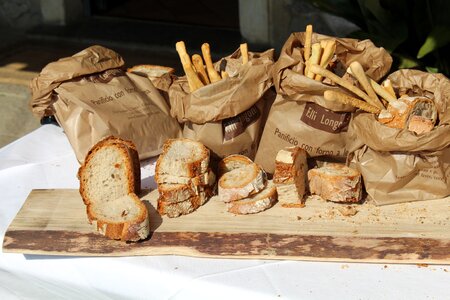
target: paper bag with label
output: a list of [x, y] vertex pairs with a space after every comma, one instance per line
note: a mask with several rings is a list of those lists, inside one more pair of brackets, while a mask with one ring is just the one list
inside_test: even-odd
[[176, 120], [172, 118], [167, 104], [148, 78], [126, 72], [120, 68], [125, 64], [121, 57], [112, 50], [99, 46], [92, 46], [70, 57], [64, 58], [47, 65], [31, 83], [32, 95], [31, 106], [34, 114], [39, 118], [53, 114], [64, 130], [74, 150], [78, 160], [82, 163], [87, 152], [97, 141], [109, 135], [114, 135], [133, 141], [136, 145], [141, 159], [159, 154], [166, 139], [181, 136], [181, 129]]
[[243, 65], [240, 51], [239, 49], [231, 55], [226, 57], [215, 63], [215, 70], [228, 72], [229, 77], [202, 87], [191, 93], [185, 76], [180, 78], [169, 88], [169, 94], [172, 115], [178, 119], [180, 123], [184, 123], [183, 136], [203, 143], [216, 155], [220, 158], [232, 154], [240, 153], [254, 159], [261, 132], [264, 109], [269, 96], [266, 92], [272, 85], [270, 70], [273, 64], [273, 49], [260, 53], [249, 52], [249, 62]]
[[[345, 160], [347, 153], [345, 142], [345, 137], [354, 107], [324, 100], [323, 93], [327, 90], [335, 90], [347, 93], [342, 87], [311, 79], [304, 75], [305, 62], [303, 56], [303, 48], [305, 41], [305, 33], [292, 33], [283, 47], [278, 61], [273, 66], [273, 81], [278, 95], [270, 111], [256, 156], [256, 162], [262, 165], [267, 172], [272, 173], [274, 169], [275, 156], [280, 149], [290, 146], [298, 146], [307, 151], [310, 157], [320, 158], [322, 160]], [[318, 43], [324, 40], [334, 40], [336, 44], [334, 73], [342, 77], [350, 63], [354, 61], [360, 62], [367, 74], [373, 79], [377, 81], [389, 71], [392, 61], [390, 55], [382, 48], [378, 48], [369, 40], [360, 41], [353, 39], [336, 38], [312, 33], [312, 43]]]
[[428, 133], [417, 134], [406, 129], [390, 128], [377, 121], [374, 115], [365, 113], [356, 113], [349, 129], [349, 150], [353, 152], [351, 164], [357, 168], [362, 174], [367, 193], [374, 199], [377, 205], [381, 205], [412, 201], [424, 200], [441, 198], [450, 195], [450, 80], [441, 74], [434, 74], [413, 70], [400, 70], [388, 76], [395, 90], [413, 96], [424, 96], [434, 101], [438, 112], [439, 123]]

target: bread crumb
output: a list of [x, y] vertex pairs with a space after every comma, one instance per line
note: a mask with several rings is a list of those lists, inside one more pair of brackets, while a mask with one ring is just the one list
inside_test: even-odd
[[445, 271], [443, 272], [448, 272], [448, 270], [446, 269], [442, 269]]
[[356, 208], [349, 205], [344, 207], [339, 207], [338, 209], [339, 211], [342, 215], [347, 217], [356, 215], [358, 212], [358, 210]]
[[389, 267], [386, 265], [384, 265], [385, 270], [387, 268]]
[[423, 263], [421, 263], [416, 265], [420, 268], [426, 268], [430, 265]]
[[301, 220], [303, 218], [301, 216], [297, 216], [297, 220]]
[[341, 265], [341, 269], [348, 269], [349, 267], [350, 266], [346, 264], [342, 264], [344, 265]]

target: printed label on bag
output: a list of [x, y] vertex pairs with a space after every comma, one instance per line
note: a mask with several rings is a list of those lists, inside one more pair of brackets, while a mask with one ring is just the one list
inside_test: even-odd
[[325, 108], [317, 104], [313, 103], [307, 103], [304, 110], [300, 120], [306, 124], [314, 128], [327, 132], [336, 134], [334, 133], [346, 132], [351, 118], [351, 113], [347, 112], [335, 112]]
[[111, 81], [114, 77], [124, 76], [125, 74], [123, 70], [119, 69], [110, 69], [102, 72], [96, 73], [85, 77], [87, 81], [89, 81], [95, 83], [107, 83]]
[[222, 121], [222, 125], [224, 140], [227, 141], [232, 139], [238, 136], [244, 132], [246, 128], [255, 122], [260, 118], [261, 114], [258, 108], [254, 105], [249, 109], [237, 115], [237, 116], [225, 119]]

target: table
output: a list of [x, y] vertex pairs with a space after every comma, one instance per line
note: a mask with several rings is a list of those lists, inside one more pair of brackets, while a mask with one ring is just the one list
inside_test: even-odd
[[[36, 256], [0, 252], [0, 299], [52, 299], [57, 298], [80, 299], [291, 299], [446, 299], [450, 299], [450, 266], [432, 265], [427, 266], [413, 265], [343, 263], [259, 260], [194, 258], [177, 256], [117, 257], [68, 257]], [[0, 200], [0, 237], [2, 241], [6, 230], [32, 189], [61, 188], [79, 188], [76, 173], [79, 166], [72, 149], [62, 129], [53, 125], [45, 125], [0, 150], [0, 189], [2, 193]], [[144, 175], [152, 172], [153, 158], [143, 164], [142, 171]], [[146, 188], [156, 187], [153, 181], [144, 182]]]

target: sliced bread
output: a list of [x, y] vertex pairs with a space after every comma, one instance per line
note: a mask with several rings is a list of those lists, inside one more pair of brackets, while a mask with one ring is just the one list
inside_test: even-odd
[[294, 207], [297, 205], [302, 205], [302, 202], [306, 193], [307, 175], [308, 166], [307, 165], [307, 152], [299, 147], [289, 147], [279, 151], [275, 160], [275, 168], [273, 180], [277, 188], [278, 196], [278, 201], [285, 207]]
[[155, 180], [157, 184], [189, 184], [199, 186], [212, 185], [216, 180], [214, 172], [209, 168], [207, 172], [194, 177], [185, 177], [176, 175], [168, 174], [155, 174]]
[[166, 215], [171, 218], [180, 217], [178, 216], [185, 215], [191, 213], [200, 207], [204, 201], [205, 197], [204, 193], [193, 196], [186, 200], [180, 202], [172, 203], [167, 202], [166, 199], [159, 197], [157, 207], [158, 212], [162, 215]]
[[249, 158], [243, 155], [235, 154], [226, 157], [221, 160], [218, 165], [218, 173], [219, 177], [226, 173], [230, 171], [244, 166], [253, 163], [253, 161]]
[[[117, 138], [109, 137], [94, 145], [88, 153], [84, 162], [78, 172], [80, 183], [80, 193], [83, 200], [87, 207], [87, 211], [89, 222], [97, 224], [97, 229], [103, 234], [114, 239], [120, 239], [126, 241], [135, 241], [144, 238], [149, 235], [148, 216], [147, 209], [139, 199], [135, 193], [140, 186], [140, 171], [136, 170], [137, 166], [133, 158], [133, 152], [135, 148], [131, 142], [123, 141]], [[139, 187], [136, 186], [139, 181]]]
[[218, 182], [218, 193], [221, 200], [225, 202], [229, 202], [239, 200], [245, 198], [262, 190], [266, 186], [267, 176], [263, 169], [255, 163], [252, 163], [230, 171], [221, 176]]
[[360, 172], [355, 169], [346, 166], [342, 164], [331, 163], [323, 165], [323, 167], [312, 169], [308, 171], [309, 188], [311, 193], [319, 196], [326, 200], [336, 202], [359, 202], [362, 197], [362, 185]]
[[252, 214], [261, 212], [273, 206], [277, 201], [277, 191], [275, 186], [271, 180], [269, 180], [266, 186], [263, 190], [256, 194], [247, 198], [227, 203], [227, 211], [236, 214]]
[[182, 177], [194, 177], [202, 175], [208, 171], [209, 165], [210, 152], [202, 143], [184, 138], [177, 139], [170, 139], [165, 142], [162, 153], [158, 158], [155, 169], [155, 174], [161, 175], [162, 174], [174, 175]]

